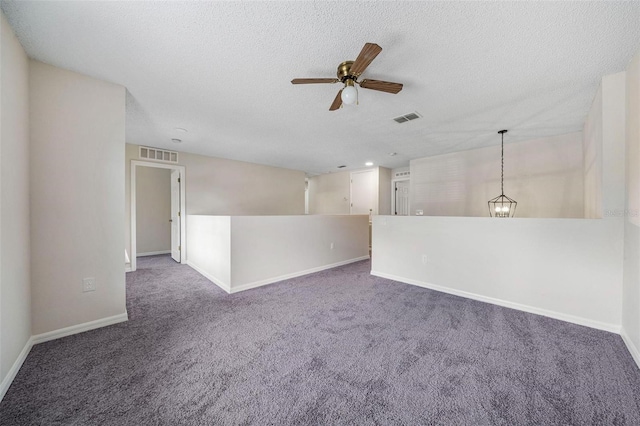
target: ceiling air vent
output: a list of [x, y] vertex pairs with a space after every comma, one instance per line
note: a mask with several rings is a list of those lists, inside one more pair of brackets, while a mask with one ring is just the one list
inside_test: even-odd
[[402, 123], [417, 119], [421, 117], [417, 112], [412, 112], [392, 119], [398, 123]]
[[144, 159], [174, 163], [178, 163], [178, 153], [173, 151], [169, 151], [148, 147], [139, 146], [139, 158]]

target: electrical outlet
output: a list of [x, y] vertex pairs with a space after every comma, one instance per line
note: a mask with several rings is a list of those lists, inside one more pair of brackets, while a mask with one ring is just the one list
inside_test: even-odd
[[87, 278], [83, 278], [83, 292], [91, 292], [96, 290], [96, 283], [95, 278], [91, 277]]
[[427, 264], [427, 256], [428, 255], [424, 254], [422, 256], [422, 264], [425, 265]]
[[334, 244], [332, 241], [330, 244], [330, 250], [333, 250], [334, 248]]

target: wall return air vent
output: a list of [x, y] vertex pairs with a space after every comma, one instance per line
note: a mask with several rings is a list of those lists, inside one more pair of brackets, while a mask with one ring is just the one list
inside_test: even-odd
[[417, 112], [412, 112], [392, 119], [398, 123], [403, 123], [417, 119], [422, 117]]
[[178, 153], [173, 151], [169, 151], [148, 147], [139, 146], [139, 158], [172, 163], [178, 163]]

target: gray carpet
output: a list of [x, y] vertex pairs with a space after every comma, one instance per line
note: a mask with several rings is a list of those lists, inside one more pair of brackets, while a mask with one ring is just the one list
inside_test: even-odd
[[612, 334], [370, 276], [368, 262], [360, 262], [229, 296], [187, 266], [173, 263], [166, 255], [139, 259], [139, 271], [127, 275], [127, 304], [130, 321], [35, 346], [0, 406], [0, 424], [129, 425], [267, 425], [362, 425], [640, 425], [640, 373], [619, 336]]

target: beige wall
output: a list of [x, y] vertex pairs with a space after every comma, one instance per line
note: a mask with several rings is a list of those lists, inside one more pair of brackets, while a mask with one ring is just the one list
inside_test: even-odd
[[[625, 115], [626, 109], [625, 101], [626, 97], [626, 72], [616, 73], [602, 77], [602, 192], [603, 215], [605, 218], [610, 217], [621, 218], [625, 207], [625, 131], [626, 119]], [[621, 232], [620, 237], [622, 242], [623, 236]], [[621, 229], [624, 225], [620, 223]]]
[[[102, 81], [32, 60], [29, 65], [31, 158], [30, 162], [32, 277], [32, 333], [38, 334], [66, 327], [125, 314], [125, 287], [122, 245], [124, 199], [125, 87]], [[82, 282], [84, 277], [95, 277], [97, 291], [82, 293]]]
[[26, 55], [5, 18], [0, 11], [0, 55], [0, 130], [0, 375], [0, 400], [9, 384], [8, 374], [31, 335], [30, 239], [29, 234], [29, 152], [28, 59]]
[[[351, 171], [344, 172], [330, 173], [314, 176], [309, 179], [309, 214], [350, 214], [351, 194]], [[380, 167], [371, 168], [373, 171], [374, 188], [372, 188], [374, 208], [373, 209], [373, 214], [389, 215], [391, 211], [391, 169]]]
[[137, 255], [148, 253], [167, 252], [171, 250], [171, 228], [169, 220], [171, 216], [171, 169], [144, 167], [139, 167], [136, 172], [136, 186], [137, 208], [136, 213]]
[[[583, 161], [581, 132], [510, 144], [506, 135], [504, 150], [505, 194], [518, 202], [515, 217], [563, 218], [580, 218], [584, 216], [583, 197]], [[423, 209], [424, 215], [437, 216], [472, 216], [489, 217], [487, 201], [500, 195], [500, 144], [491, 147], [412, 160], [410, 164], [411, 180], [411, 214], [414, 215], [417, 209]]]
[[640, 367], [640, 53], [634, 57], [626, 72], [626, 198], [624, 252], [625, 250], [622, 314], [622, 333], [626, 340], [636, 361]]
[[592, 106], [584, 125], [583, 130], [583, 158], [584, 180], [584, 217], [590, 219], [599, 218], [603, 218], [602, 191], [602, 86], [600, 86], [593, 101]]
[[[185, 166], [186, 200], [186, 214], [225, 215], [304, 215], [305, 172], [250, 163], [179, 152], [179, 165]], [[138, 145], [126, 144], [125, 189], [125, 229], [126, 249], [130, 254], [130, 168], [131, 160], [139, 160]]]
[[180, 164], [186, 166], [187, 186], [187, 214], [242, 215], [285, 215], [304, 214], [304, 201], [305, 173], [300, 171], [186, 153], [180, 153]]
[[350, 214], [350, 171], [343, 172], [331, 173], [315, 176], [309, 178], [309, 214]]
[[378, 215], [391, 215], [391, 197], [392, 195], [391, 188], [392, 170], [387, 168], [382, 167], [378, 167]]

